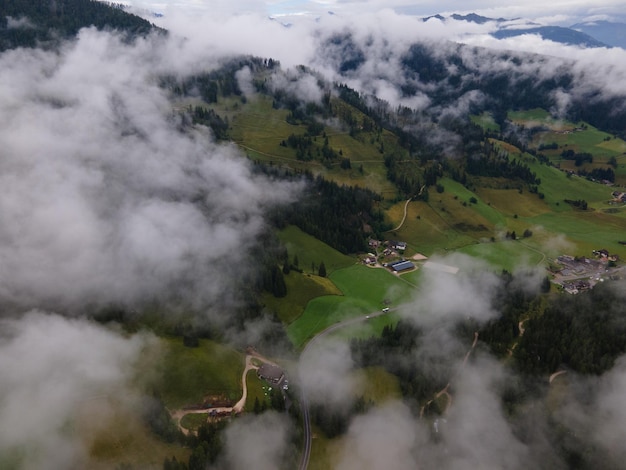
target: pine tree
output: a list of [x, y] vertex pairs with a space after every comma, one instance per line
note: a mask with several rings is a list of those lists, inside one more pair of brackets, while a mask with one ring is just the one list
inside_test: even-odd
[[322, 261], [319, 266], [318, 271], [318, 275], [321, 277], [326, 277], [327, 274], [325, 266], [323, 261]]

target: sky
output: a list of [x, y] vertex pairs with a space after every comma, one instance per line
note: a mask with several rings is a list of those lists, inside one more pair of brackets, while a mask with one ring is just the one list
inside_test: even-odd
[[128, 0], [132, 5], [145, 7], [164, 13], [171, 9], [219, 12], [237, 14], [255, 12], [272, 16], [293, 15], [308, 15], [317, 16], [332, 12], [339, 15], [351, 15], [356, 13], [375, 12], [386, 9], [391, 9], [400, 13], [421, 16], [440, 14], [459, 13], [464, 14], [472, 12], [488, 17], [509, 19], [521, 17], [533, 19], [548, 24], [570, 25], [586, 18], [600, 18], [607, 19], [624, 18], [624, 0], [600, 0], [592, 2], [581, 0], [559, 0], [552, 2], [533, 0], [510, 2], [502, 2], [498, 0], [445, 1], [429, 0], [416, 1], [408, 0], [270, 0], [265, 1], [243, 0], [232, 2], [225, 0], [206, 1], [200, 0], [166, 0], [162, 1], [138, 0]]

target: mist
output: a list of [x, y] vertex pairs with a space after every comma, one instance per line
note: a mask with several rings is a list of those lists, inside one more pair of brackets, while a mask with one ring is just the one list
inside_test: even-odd
[[0, 440], [0, 454], [6, 457], [13, 455], [22, 457], [22, 467], [31, 469], [70, 468], [84, 461], [87, 457], [80, 437], [71, 431], [81, 407], [91, 399], [110, 395], [122, 399], [132, 393], [129, 381], [134, 375], [134, 364], [142, 347], [149, 343], [151, 337], [146, 334], [125, 338], [116, 333], [81, 319], [69, 319], [43, 311], [29, 311], [21, 319], [1, 320], [0, 355]]
[[298, 185], [280, 184], [253, 174], [251, 167], [234, 146], [215, 144], [208, 130], [181, 131], [181, 117], [173, 111], [165, 91], [159, 88], [153, 68], [168, 69], [167, 58], [160, 59], [149, 39], [134, 46], [125, 45], [114, 35], [84, 29], [75, 43], [69, 43], [57, 54], [33, 50], [13, 50], [0, 56], [0, 138], [4, 143], [0, 180], [5, 192], [0, 205], [0, 216], [4, 222], [0, 230], [0, 257], [4, 264], [0, 279], [0, 301], [16, 308], [50, 308], [75, 311], [88, 304], [103, 305], [110, 301], [133, 307], [147, 301], [183, 300], [194, 307], [206, 309], [219, 298], [226, 305], [235, 301], [232, 277], [249, 269], [243, 261], [265, 227], [264, 214], [269, 207], [294, 199]]

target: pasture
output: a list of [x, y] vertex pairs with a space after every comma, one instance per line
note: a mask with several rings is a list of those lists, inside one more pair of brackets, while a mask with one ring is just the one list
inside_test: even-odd
[[298, 266], [305, 273], [317, 274], [317, 268], [313, 269], [312, 265], [319, 266], [320, 262], [324, 262], [326, 269], [328, 275], [337, 270], [344, 268], [354, 264], [356, 259], [343, 254], [304, 232], [295, 226], [289, 226], [277, 233], [280, 240], [285, 246], [288, 252], [289, 259], [292, 263], [296, 255], [298, 259]]
[[[89, 451], [88, 460], [85, 464], [85, 468], [100, 470], [115, 468], [132, 468], [161, 468], [164, 459], [175, 456], [177, 460], [186, 462], [189, 458], [190, 450], [179, 445], [167, 443], [155, 436], [141, 418], [137, 408], [104, 398], [88, 404], [83, 417], [79, 417], [75, 425], [75, 429]], [[95, 415], [99, 419], [93, 419]]]
[[244, 367], [244, 355], [229, 347], [210, 340], [200, 340], [199, 347], [194, 348], [184, 347], [181, 338], [161, 339], [164, 351], [163, 357], [158, 366], [157, 372], [159, 376], [154, 385], [167, 407], [171, 409], [180, 408], [187, 405], [200, 404], [208, 396], [222, 395], [228, 399], [236, 402], [240, 397], [242, 392], [241, 377]]
[[296, 347], [301, 347], [316, 334], [329, 326], [345, 319], [378, 311], [385, 306], [384, 299], [390, 300], [392, 306], [407, 300], [414, 288], [400, 280], [395, 276], [384, 269], [369, 268], [362, 265], [356, 265], [336, 272], [331, 275], [331, 279], [342, 292], [343, 296], [328, 296], [318, 297], [310, 301], [302, 315], [290, 324], [287, 328], [288, 337]]
[[287, 288], [287, 295], [282, 298], [276, 298], [271, 294], [266, 292], [262, 294], [262, 301], [265, 306], [276, 313], [279, 318], [283, 323], [288, 324], [301, 315], [309, 301], [317, 297], [327, 295], [341, 295], [341, 293], [330, 279], [311, 274], [304, 274], [292, 271], [284, 277]]
[[[297, 170], [309, 170], [339, 184], [348, 184], [366, 187], [392, 200], [397, 194], [397, 190], [393, 184], [387, 180], [383, 154], [379, 151], [377, 139], [381, 138], [372, 132], [361, 132], [351, 137], [347, 128], [325, 126], [323, 134], [313, 137], [313, 155], [320, 151], [324, 142], [324, 135], [328, 137], [328, 145], [339, 154], [339, 159], [324, 164], [318, 159], [306, 161], [297, 159], [295, 149], [280, 144], [291, 135], [303, 135], [308, 131], [305, 125], [287, 123], [288, 110], [273, 108], [271, 98], [260, 95], [244, 104], [227, 100], [217, 109], [230, 118], [230, 135], [250, 159], [278, 164]], [[388, 132], [383, 130], [382, 139], [389, 141], [389, 145], [395, 145], [397, 138]], [[340, 161], [343, 157], [351, 160], [351, 169], [340, 169]], [[341, 103], [342, 107], [349, 109], [352, 114], [362, 114], [345, 103]]]

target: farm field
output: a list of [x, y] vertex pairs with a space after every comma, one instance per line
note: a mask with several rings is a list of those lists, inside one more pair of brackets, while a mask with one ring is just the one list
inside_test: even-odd
[[472, 257], [482, 259], [498, 270], [504, 269], [510, 272], [521, 266], [535, 266], [545, 261], [545, 257], [540, 251], [529, 246], [519, 240], [515, 241], [511, 240], [503, 240], [492, 243], [482, 243], [473, 245], [469, 245], [458, 250], [458, 252], [468, 255]]
[[330, 296], [318, 297], [310, 301], [303, 314], [287, 327], [287, 333], [293, 344], [297, 347], [302, 347], [306, 341], [322, 330], [336, 322], [359, 315], [363, 315], [383, 308], [385, 299], [391, 300], [393, 304], [400, 303], [410, 297], [413, 287], [399, 280], [385, 269], [368, 268], [362, 265], [356, 265], [333, 273], [330, 278], [342, 292], [343, 296]]

